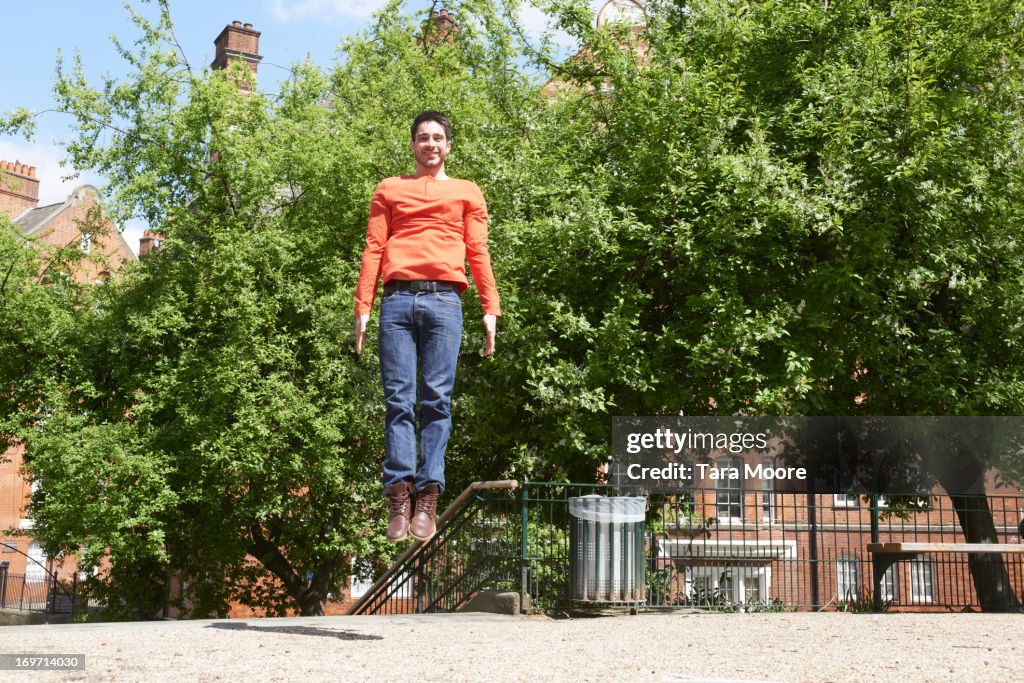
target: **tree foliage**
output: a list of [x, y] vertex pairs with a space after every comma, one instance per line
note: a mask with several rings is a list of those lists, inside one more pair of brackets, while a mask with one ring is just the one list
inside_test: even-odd
[[178, 48], [166, 2], [156, 23], [134, 14], [141, 38], [122, 54], [133, 70], [125, 80], [93, 86], [78, 63], [60, 66], [56, 91], [60, 109], [75, 116], [79, 134], [66, 150], [74, 168], [97, 170], [109, 178], [109, 208], [117, 217], [140, 216], [164, 237], [161, 249], [103, 291], [95, 312], [75, 328], [79, 349], [43, 391], [50, 417], [19, 434], [29, 444], [32, 473], [42, 483], [32, 505], [36, 532], [52, 550], [83, 551], [85, 565], [100, 565], [89, 587], [114, 613], [150, 615], [160, 609], [172, 577], [183, 585], [180, 606], [193, 615], [224, 614], [231, 599], [279, 613], [288, 608], [316, 614], [349, 575], [349, 557], [390, 557], [382, 542], [383, 498], [380, 483], [382, 409], [375, 358], [358, 361], [351, 350], [352, 290], [357, 275], [370, 193], [382, 176], [403, 173], [410, 167], [408, 124], [423, 107], [446, 110], [457, 123], [458, 154], [484, 161], [452, 169], [491, 185], [502, 182], [520, 122], [517, 112], [533, 94], [516, 65], [511, 37], [490, 4], [467, 3], [455, 41], [423, 43], [421, 17], [385, 10], [370, 31], [345, 43], [342, 61], [327, 73], [309, 63], [297, 64], [279, 96], [235, 87], [252, 76], [240, 65], [215, 73], [194, 69]]
[[[567, 62], [524, 40], [512, 3], [467, 0], [450, 5], [460, 26], [452, 41], [423, 41], [424, 17], [393, 1], [366, 33], [343, 43], [340, 62], [327, 70], [300, 62], [279, 95], [238, 93], [243, 66], [216, 73], [193, 69], [177, 46], [166, 2], [156, 23], [135, 17], [142, 38], [122, 54], [134, 69], [128, 79], [92, 86], [78, 65], [61, 66], [57, 87], [60, 108], [76, 116], [78, 136], [67, 148], [72, 165], [105, 174], [114, 215], [143, 217], [165, 236], [165, 248], [101, 292], [98, 309], [75, 328], [76, 352], [42, 390], [51, 417], [24, 432], [42, 488], [33, 506], [39, 532], [52, 546], [110, 558], [102, 586], [129, 610], [154, 611], [169, 576], [182, 577], [193, 615], [223, 613], [229, 600], [314, 614], [345, 577], [347, 556], [384, 557], [380, 476], [382, 410], [375, 358], [351, 355], [352, 301], [370, 194], [380, 178], [409, 171], [408, 124], [421, 108], [445, 110], [455, 123], [449, 173], [477, 181], [489, 202], [492, 256], [502, 301], [498, 356], [480, 358], [479, 304], [469, 297], [448, 461], [450, 489], [491, 476], [588, 480], [607, 456], [611, 414], [940, 415], [1020, 414], [1024, 406], [1022, 228], [1021, 4], [1015, 0], [800, 2], [785, 0], [649, 2], [647, 26], [595, 28], [585, 2], [558, 0], [543, 5], [583, 48]], [[546, 89], [527, 74], [537, 66], [554, 78]], [[3, 120], [6, 129], [30, 124], [23, 111]]]
[[[547, 376], [568, 375], [565, 425], [584, 424], [571, 398], [598, 391], [603, 406], [624, 414], [881, 415], [1020, 415], [1024, 404], [1021, 326], [1024, 319], [1024, 246], [1022, 72], [1022, 3], [981, 0], [955, 4], [926, 0], [907, 2], [655, 2], [646, 29], [594, 30], [581, 3], [555, 3], [565, 26], [587, 49], [561, 70], [561, 79], [590, 102], [575, 109], [588, 136], [579, 138], [574, 158], [604, 194], [593, 232], [577, 229], [574, 236], [548, 234], [562, 260], [539, 283], [566, 324]], [[921, 454], [929, 473], [952, 495], [965, 536], [976, 543], [997, 541], [990, 514], [967, 496], [983, 493], [986, 467], [997, 463], [1006, 477], [1019, 479], [1021, 460], [959, 447]], [[982, 605], [1007, 604], [1008, 584], [999, 557], [971, 558]]]
[[89, 293], [71, 276], [82, 255], [80, 249], [55, 249], [25, 237], [20, 229], [4, 217], [0, 217], [0, 451], [14, 445], [16, 435], [25, 425], [35, 423], [40, 406], [39, 398], [52, 378], [66, 363], [76, 346], [75, 331], [81, 311], [88, 305]]

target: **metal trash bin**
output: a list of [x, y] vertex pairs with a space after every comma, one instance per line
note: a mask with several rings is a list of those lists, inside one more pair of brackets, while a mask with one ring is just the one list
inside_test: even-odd
[[570, 524], [570, 563], [569, 600], [602, 603], [642, 603], [645, 599], [645, 497], [609, 497], [590, 495], [569, 498]]

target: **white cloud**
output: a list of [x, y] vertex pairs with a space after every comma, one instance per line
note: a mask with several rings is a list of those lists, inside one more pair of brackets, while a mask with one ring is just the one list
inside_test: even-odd
[[374, 11], [378, 10], [386, 4], [385, 0], [271, 0], [269, 8], [275, 19], [283, 23], [305, 20], [329, 21], [341, 18], [356, 19], [368, 19]]

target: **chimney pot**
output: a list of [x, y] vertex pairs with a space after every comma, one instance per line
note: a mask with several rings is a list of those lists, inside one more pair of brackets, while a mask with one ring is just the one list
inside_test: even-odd
[[431, 16], [432, 19], [435, 19], [439, 17], [439, 13], [436, 11], [432, 11]]
[[0, 216], [12, 218], [27, 209], [32, 209], [38, 207], [38, 197], [40, 181], [36, 176], [36, 168], [23, 163], [18, 160], [13, 161], [0, 160], [0, 167], [5, 173], [16, 174], [22, 178], [8, 178], [5, 174], [0, 180], [0, 195], [3, 195], [3, 200], [0, 204]]
[[242, 25], [241, 21], [236, 20], [232, 22], [233, 26], [234, 26], [238, 27]]
[[243, 27], [243, 28], [251, 30], [253, 28], [253, 24], [251, 23], [245, 23]]
[[448, 15], [448, 10], [444, 8], [443, 7], [440, 11], [440, 16], [445, 17], [449, 16]]

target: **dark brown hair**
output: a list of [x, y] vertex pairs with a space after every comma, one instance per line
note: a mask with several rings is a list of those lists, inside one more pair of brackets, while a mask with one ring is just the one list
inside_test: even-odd
[[439, 112], [431, 110], [427, 110], [420, 113], [414, 120], [411, 127], [411, 138], [415, 140], [418, 128], [424, 122], [432, 121], [441, 125], [445, 129], [446, 140], [451, 141], [451, 124], [449, 119], [443, 114]]

